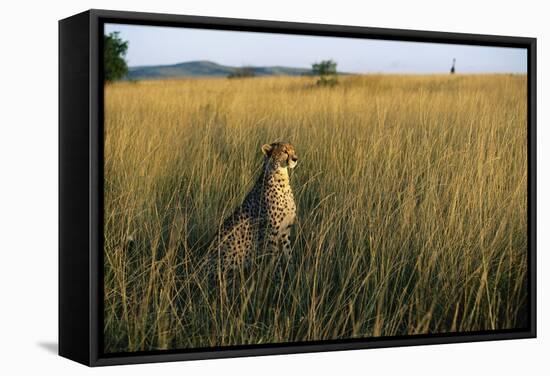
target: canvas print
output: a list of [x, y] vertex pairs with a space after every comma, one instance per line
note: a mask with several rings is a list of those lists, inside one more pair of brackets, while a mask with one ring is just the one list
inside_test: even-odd
[[103, 46], [104, 107], [102, 345], [106, 354], [164, 350], [181, 350], [427, 335], [514, 331], [528, 326], [527, 141], [527, 50], [519, 48], [382, 40], [108, 23], [104, 25]]

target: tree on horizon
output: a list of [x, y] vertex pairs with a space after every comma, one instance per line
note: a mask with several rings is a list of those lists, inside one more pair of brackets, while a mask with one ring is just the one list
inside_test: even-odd
[[257, 76], [256, 75], [253, 67], [247, 66], [242, 66], [244, 67], [236, 68], [233, 71], [233, 72], [228, 75], [228, 78], [244, 78]]
[[104, 77], [106, 82], [110, 82], [122, 79], [128, 74], [128, 67], [125, 58], [128, 48], [128, 41], [122, 40], [119, 36], [119, 32], [113, 32], [107, 35], [104, 35]]
[[317, 85], [325, 85], [332, 86], [338, 83], [337, 76], [337, 62], [334, 61], [330, 59], [328, 60], [324, 60], [320, 62], [312, 64], [312, 74], [319, 76], [317, 83]]

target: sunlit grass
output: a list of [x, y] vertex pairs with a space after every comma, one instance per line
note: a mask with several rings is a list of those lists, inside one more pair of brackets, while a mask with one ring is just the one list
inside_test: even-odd
[[[374, 76], [340, 77], [340, 84], [331, 88], [316, 87], [311, 78], [196, 79], [112, 84], [105, 88], [105, 351], [110, 352], [231, 345], [514, 328], [526, 325], [527, 228], [526, 77], [522, 75], [436, 76]], [[294, 143], [301, 161], [290, 177], [297, 203], [298, 222], [294, 231], [293, 254], [294, 271], [285, 284], [273, 284], [273, 265], [266, 259], [258, 264], [248, 279], [235, 288], [208, 290], [198, 264], [222, 219], [238, 205], [252, 185], [261, 163], [261, 144], [284, 139]], [[123, 246], [127, 238], [134, 239], [128, 247]]]

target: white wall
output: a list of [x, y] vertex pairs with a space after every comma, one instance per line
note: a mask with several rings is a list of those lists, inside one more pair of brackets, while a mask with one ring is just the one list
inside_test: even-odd
[[[298, 373], [307, 374], [391, 374], [452, 375], [481, 374], [516, 375], [524, 373], [540, 374], [550, 369], [549, 355], [548, 294], [550, 290], [548, 249], [550, 238], [548, 230], [550, 151], [542, 145], [549, 145], [548, 106], [549, 72], [548, 52], [549, 42], [548, 14], [543, 1], [466, 0], [456, 1], [431, 0], [367, 1], [230, 0], [148, 1], [141, 0], [51, 1], [34, 2], [20, 0], [3, 2], [1, 27], [0, 88], [2, 103], [0, 110], [0, 256], [0, 373], [6, 375], [32, 371], [58, 375], [100, 372], [104, 374], [194, 374], [199, 373], [233, 375], [262, 374], [269, 375]], [[443, 31], [529, 36], [539, 38], [538, 106], [539, 222], [539, 295], [539, 339], [528, 340], [355, 351], [120, 367], [91, 370], [52, 354], [57, 338], [57, 20], [88, 8], [96, 8], [338, 24]]]

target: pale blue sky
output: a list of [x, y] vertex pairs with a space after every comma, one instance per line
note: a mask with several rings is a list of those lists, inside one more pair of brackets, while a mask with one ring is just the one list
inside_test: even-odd
[[223, 65], [240, 66], [246, 65], [261, 66], [274, 65], [310, 68], [312, 63], [330, 58], [338, 62], [338, 71], [354, 73], [447, 73], [455, 57], [457, 73], [527, 73], [527, 49], [511, 48], [375, 40], [333, 37], [306, 36], [264, 33], [195, 29], [186, 28], [112, 24], [105, 24], [105, 32], [119, 31], [122, 39], [130, 41], [127, 57], [129, 66], [162, 65], [198, 60], [209, 60]]

